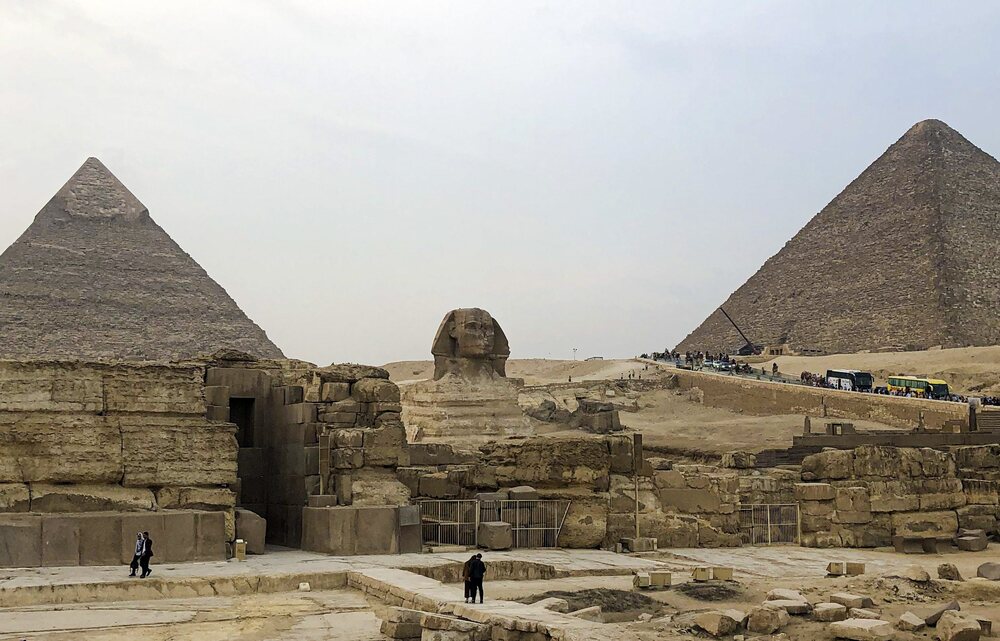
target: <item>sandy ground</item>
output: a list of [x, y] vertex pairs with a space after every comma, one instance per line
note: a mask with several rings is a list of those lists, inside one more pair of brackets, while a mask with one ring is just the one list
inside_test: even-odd
[[[541, 359], [519, 359], [507, 361], [507, 376], [513, 378], [523, 378], [527, 386], [567, 382], [570, 376], [576, 381], [617, 379], [631, 371], [638, 375], [643, 369], [643, 364], [630, 359], [585, 361]], [[433, 361], [400, 361], [382, 365], [390, 374], [390, 378], [399, 385], [431, 378], [433, 374]]]
[[[832, 369], [857, 369], [871, 371], [881, 385], [889, 375], [900, 374], [925, 375], [946, 380], [953, 389], [962, 394], [1000, 394], [1000, 346], [990, 346], [908, 352], [843, 354], [814, 357], [794, 356], [784, 356], [776, 358], [781, 371], [797, 374], [803, 371], [817, 373]], [[767, 361], [766, 367], [770, 367], [771, 361]]]
[[[765, 449], [790, 447], [793, 435], [802, 434], [804, 418], [798, 415], [752, 416], [717, 408], [708, 407], [692, 401], [672, 390], [656, 390], [640, 393], [639, 398], [640, 411], [636, 412], [622, 412], [620, 416], [622, 424], [642, 433], [645, 449], [658, 447], [693, 452], [717, 453], [733, 450], [759, 451]], [[853, 420], [857, 429], [894, 429], [888, 426], [869, 421]]]

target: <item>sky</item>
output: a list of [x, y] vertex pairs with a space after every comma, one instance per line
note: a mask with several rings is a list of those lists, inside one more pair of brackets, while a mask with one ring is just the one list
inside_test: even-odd
[[152, 217], [227, 290], [287, 355], [321, 364], [426, 359], [439, 321], [453, 307], [483, 307], [500, 322], [518, 358], [625, 357], [674, 346], [911, 125], [926, 118], [942, 119], [993, 156], [1000, 155], [1000, 2], [588, 2], [407, 2], [3, 0], [0, 11], [0, 248], [11, 244], [88, 155], [100, 158], [149, 209]]

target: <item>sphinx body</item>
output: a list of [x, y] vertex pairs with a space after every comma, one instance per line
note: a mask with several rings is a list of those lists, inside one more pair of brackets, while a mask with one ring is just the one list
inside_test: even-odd
[[435, 364], [434, 379], [413, 384], [403, 389], [403, 417], [411, 440], [454, 440], [479, 441], [505, 436], [530, 435], [532, 431], [528, 420], [518, 405], [518, 392], [524, 381], [506, 378], [506, 362], [510, 353], [509, 343], [500, 325], [487, 311], [477, 308], [464, 308], [450, 311], [443, 319], [434, 338], [431, 350]]

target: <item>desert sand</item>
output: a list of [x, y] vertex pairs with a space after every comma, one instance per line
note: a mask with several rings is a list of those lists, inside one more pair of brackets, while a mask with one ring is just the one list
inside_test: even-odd
[[802, 371], [817, 373], [824, 372], [828, 369], [858, 369], [872, 372], [879, 383], [884, 383], [888, 375], [901, 374], [924, 375], [945, 380], [959, 394], [1000, 394], [1000, 346], [988, 346], [906, 352], [839, 354], [813, 357], [801, 356], [782, 356], [766, 362], [765, 368], [776, 360], [782, 372], [798, 374]]

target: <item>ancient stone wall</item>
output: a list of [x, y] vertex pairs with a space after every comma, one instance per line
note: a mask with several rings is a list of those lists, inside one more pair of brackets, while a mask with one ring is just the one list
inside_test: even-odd
[[[136, 525], [176, 538], [175, 547], [163, 553], [168, 559], [225, 558], [225, 541], [233, 539], [235, 495], [228, 487], [236, 481], [236, 444], [233, 424], [210, 419], [204, 393], [204, 369], [196, 365], [85, 363], [73, 361], [0, 361], [0, 549], [0, 564], [30, 565], [91, 564], [119, 558], [121, 548], [133, 545]], [[217, 517], [200, 518], [199, 511], [217, 512]]]
[[679, 369], [675, 375], [678, 388], [682, 390], [697, 388], [701, 391], [702, 402], [707, 405], [757, 415], [797, 414], [818, 417], [866, 420], [899, 427], [917, 427], [922, 419], [926, 428], [943, 428], [948, 421], [968, 422], [968, 408], [965, 404], [942, 401], [898, 397], [825, 389], [793, 384], [776, 383]]
[[[890, 545], [896, 536], [930, 536], [951, 540], [959, 528], [984, 529], [988, 533], [997, 532], [998, 504], [997, 483], [980, 478], [984, 471], [1000, 468], [997, 446], [977, 446], [958, 448], [954, 453], [928, 449], [899, 448], [876, 446], [864, 446], [851, 450], [830, 450], [807, 457], [802, 464], [802, 482], [795, 487], [801, 511], [803, 545], [819, 547], [873, 547]], [[960, 474], [958, 460], [967, 466]]]
[[[207, 381], [232, 408], [239, 399], [253, 399], [253, 439], [240, 445], [239, 504], [267, 518], [267, 540], [274, 544], [299, 548], [305, 538], [316, 543], [332, 533], [314, 532], [304, 533], [303, 509], [342, 506], [397, 506], [409, 503], [409, 491], [396, 479], [395, 468], [409, 461], [405, 433], [400, 417], [399, 390], [383, 369], [357, 365], [317, 366], [300, 361], [260, 361], [250, 360], [219, 360], [207, 369]], [[332, 522], [327, 516], [317, 515], [312, 521], [317, 529]]]

